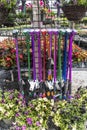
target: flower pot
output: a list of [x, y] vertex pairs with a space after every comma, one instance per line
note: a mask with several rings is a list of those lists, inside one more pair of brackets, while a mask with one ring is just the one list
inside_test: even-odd
[[6, 21], [10, 10], [5, 8], [4, 6], [1, 7], [0, 5], [0, 25], [4, 24]]
[[8, 125], [11, 125], [13, 121], [13, 119], [3, 119], [4, 123]]
[[85, 15], [85, 13], [87, 9], [85, 6], [81, 5], [64, 5], [62, 8], [62, 9], [64, 13], [65, 17], [68, 17], [66, 18], [70, 21], [72, 21], [76, 22], [81, 20]]
[[50, 19], [46, 19], [43, 21], [43, 25], [52, 24], [54, 24], [54, 20]]
[[48, 129], [46, 130], [61, 130], [61, 128], [55, 125], [53, 121], [52, 122], [52, 118], [53, 117], [49, 116], [47, 124], [48, 125]]

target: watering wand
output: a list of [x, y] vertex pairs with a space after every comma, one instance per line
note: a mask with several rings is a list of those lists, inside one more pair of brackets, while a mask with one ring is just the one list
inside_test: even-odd
[[22, 83], [21, 74], [20, 65], [19, 58], [18, 45], [18, 30], [14, 30], [13, 33], [14, 38], [16, 47], [16, 60], [18, 73], [18, 81], [20, 89], [20, 92], [23, 93], [23, 88]]

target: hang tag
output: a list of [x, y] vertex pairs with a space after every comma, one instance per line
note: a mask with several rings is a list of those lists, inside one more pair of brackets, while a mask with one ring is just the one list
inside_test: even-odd
[[54, 65], [54, 62], [52, 58], [51, 59], [51, 65]]
[[39, 84], [38, 79], [37, 81], [36, 79], [35, 84], [36, 89], [40, 87]]
[[25, 84], [24, 80], [21, 80], [22, 84], [25, 85]]
[[59, 90], [60, 90], [59, 83], [58, 85], [59, 81], [56, 81], [55, 84], [56, 89]]
[[33, 91], [35, 86], [35, 82], [33, 81], [28, 82], [30, 83], [30, 91]]
[[48, 87], [51, 91], [53, 88], [53, 86], [51, 81], [49, 82], [47, 82]]

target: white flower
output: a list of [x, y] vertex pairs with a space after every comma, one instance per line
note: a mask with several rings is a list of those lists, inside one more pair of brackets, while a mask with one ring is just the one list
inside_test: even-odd
[[42, 99], [45, 101], [49, 101], [48, 100], [46, 97]]
[[51, 116], [55, 115], [54, 114], [54, 112], [51, 112]]
[[41, 128], [41, 130], [47, 130], [45, 128]]
[[54, 101], [55, 100], [51, 99], [51, 105], [54, 106]]
[[43, 119], [41, 117], [40, 121], [41, 125], [43, 123]]

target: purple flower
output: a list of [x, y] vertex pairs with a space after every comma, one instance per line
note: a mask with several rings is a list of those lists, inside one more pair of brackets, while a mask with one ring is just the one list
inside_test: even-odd
[[9, 97], [11, 101], [13, 99], [13, 95], [11, 95]]
[[28, 111], [25, 111], [25, 115], [28, 115]]
[[32, 118], [28, 118], [26, 119], [28, 124], [31, 125], [32, 125]]
[[14, 92], [14, 90], [10, 90], [7, 92], [12, 93]]
[[42, 98], [42, 93], [40, 93], [39, 97]]
[[23, 96], [20, 92], [18, 96], [19, 99], [23, 99]]
[[22, 126], [22, 130], [26, 130], [26, 126]]
[[23, 106], [25, 106], [25, 100], [23, 100], [22, 103]]
[[2, 103], [5, 103], [5, 101], [6, 100], [2, 99]]
[[19, 117], [21, 115], [18, 113], [16, 113], [16, 117]]
[[17, 125], [16, 130], [20, 130], [20, 126], [19, 128]]
[[36, 123], [37, 126], [41, 126], [41, 124], [38, 120]]
[[33, 108], [34, 108], [34, 105], [33, 104], [29, 104], [30, 107]]

